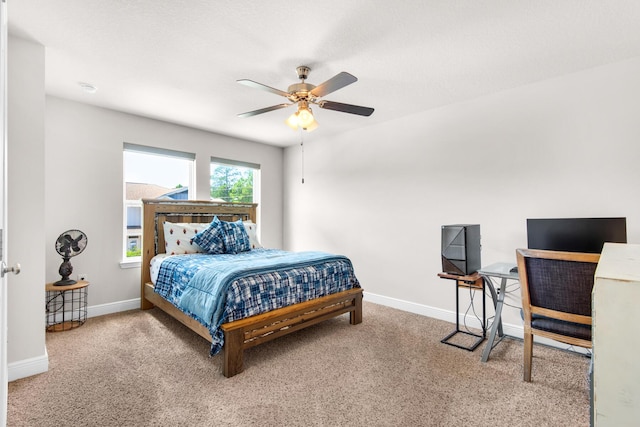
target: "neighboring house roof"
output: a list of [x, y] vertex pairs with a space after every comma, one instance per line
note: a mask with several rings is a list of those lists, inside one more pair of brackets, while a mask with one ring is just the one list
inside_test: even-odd
[[126, 182], [126, 200], [138, 200], [146, 198], [153, 199], [158, 198], [174, 190], [172, 189], [152, 184], [134, 183]]
[[[164, 199], [181, 199], [186, 200], [188, 193], [188, 187], [184, 186], [179, 188], [172, 189], [152, 184], [136, 183], [126, 182], [126, 200], [157, 199], [159, 198]], [[225, 202], [225, 200], [218, 198], [212, 198], [209, 200], [216, 202]]]
[[160, 198], [165, 199], [186, 200], [188, 199], [188, 187], [182, 187], [167, 191], [165, 194], [157, 197]]

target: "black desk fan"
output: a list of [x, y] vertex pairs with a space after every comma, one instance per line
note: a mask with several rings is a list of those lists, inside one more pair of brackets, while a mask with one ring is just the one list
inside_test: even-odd
[[85, 249], [88, 241], [86, 234], [79, 230], [72, 229], [64, 232], [57, 238], [55, 245], [57, 253], [63, 257], [63, 261], [59, 268], [59, 273], [62, 277], [60, 280], [54, 283], [55, 286], [62, 286], [75, 284], [78, 282], [68, 277], [73, 273], [73, 268], [70, 262], [71, 257], [78, 255]]

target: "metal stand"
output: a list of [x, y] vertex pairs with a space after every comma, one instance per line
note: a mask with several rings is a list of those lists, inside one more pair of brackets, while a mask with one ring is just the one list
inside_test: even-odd
[[[506, 292], [507, 280], [519, 281], [519, 277], [517, 272], [510, 270], [516, 265], [509, 263], [495, 263], [483, 268], [478, 272], [484, 279], [491, 293], [495, 310], [495, 314], [488, 342], [483, 352], [481, 362], [487, 362], [491, 351], [506, 336], [503, 331], [502, 319], [501, 318]], [[492, 278], [501, 278], [499, 290], [497, 292], [493, 283]]]
[[55, 332], [64, 331], [76, 328], [85, 323], [87, 316], [87, 304], [88, 282], [84, 281], [80, 281], [73, 285], [61, 286], [51, 284], [47, 284], [45, 305], [46, 311], [46, 332]]
[[[441, 342], [452, 346], [470, 351], [474, 351], [486, 338], [486, 310], [485, 283], [483, 278], [477, 273], [466, 276], [460, 276], [441, 272], [438, 276], [445, 279], [455, 280], [456, 284], [455, 288], [456, 298], [456, 327], [454, 331], [441, 340]], [[476, 290], [480, 290], [482, 294], [482, 319], [481, 323], [482, 333], [478, 334], [467, 330], [460, 329], [459, 298], [459, 288], [461, 287]], [[470, 345], [466, 346], [448, 341], [459, 333], [471, 336], [478, 338]]]

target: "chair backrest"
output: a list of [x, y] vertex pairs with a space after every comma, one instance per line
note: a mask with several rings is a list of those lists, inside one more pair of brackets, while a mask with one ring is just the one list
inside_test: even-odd
[[[594, 282], [595, 271], [600, 255], [596, 254], [540, 250], [518, 249], [517, 253], [518, 269], [520, 278], [525, 326], [531, 327], [532, 316], [543, 316], [547, 318], [587, 325], [591, 325], [591, 295]], [[562, 334], [567, 330], [561, 329], [548, 331]], [[544, 322], [545, 327], [549, 327], [549, 322]]]

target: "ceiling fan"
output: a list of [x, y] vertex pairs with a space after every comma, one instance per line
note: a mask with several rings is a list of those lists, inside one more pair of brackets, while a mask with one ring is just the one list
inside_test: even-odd
[[341, 72], [328, 80], [317, 86], [305, 82], [311, 69], [306, 66], [300, 66], [296, 69], [300, 83], [290, 85], [287, 92], [247, 79], [236, 80], [239, 84], [267, 91], [287, 98], [289, 102], [239, 114], [238, 117], [249, 117], [295, 105], [297, 105], [297, 111], [286, 120], [286, 124], [295, 130], [299, 128], [309, 131], [314, 130], [318, 125], [311, 110], [310, 104], [315, 104], [320, 108], [364, 116], [369, 116], [375, 111], [371, 108], [319, 99], [322, 97], [357, 81], [356, 77], [346, 72]]

